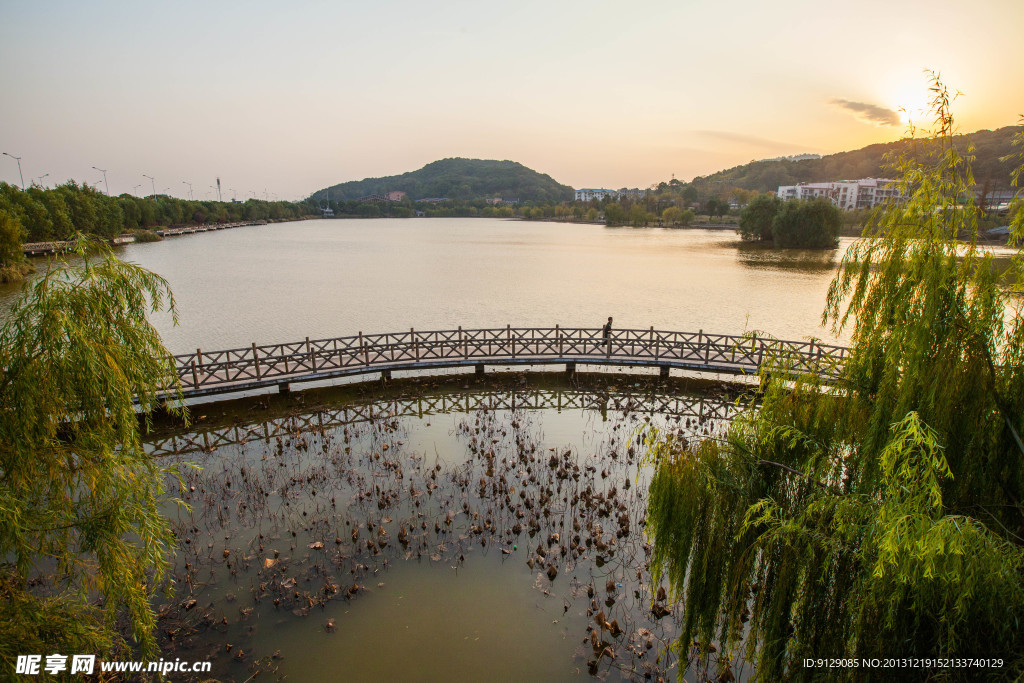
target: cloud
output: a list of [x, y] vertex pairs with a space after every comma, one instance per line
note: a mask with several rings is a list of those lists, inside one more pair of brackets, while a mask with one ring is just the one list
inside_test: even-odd
[[900, 118], [896, 111], [882, 106], [868, 103], [852, 101], [839, 98], [832, 98], [829, 103], [840, 107], [852, 112], [860, 120], [880, 126], [895, 126], [900, 124]]
[[711, 130], [697, 130], [696, 133], [703, 136], [710, 137], [720, 140], [737, 143], [750, 147], [758, 147], [773, 150], [791, 150], [801, 146], [785, 142], [773, 140], [731, 131]]

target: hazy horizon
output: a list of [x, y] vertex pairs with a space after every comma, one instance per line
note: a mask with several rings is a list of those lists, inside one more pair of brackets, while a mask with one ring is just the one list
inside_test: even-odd
[[[4, 64], [1, 151], [21, 157], [24, 181], [102, 183], [105, 168], [111, 194], [157, 191], [185, 197], [190, 182], [195, 198], [217, 197], [212, 187], [219, 176], [225, 199], [255, 194], [294, 200], [336, 183], [405, 173], [447, 157], [513, 160], [573, 187], [643, 187], [675, 177], [683, 181], [757, 159], [812, 152], [825, 155], [898, 139], [906, 133], [907, 110], [918, 111], [928, 100], [926, 68], [938, 71], [951, 89], [963, 92], [952, 107], [962, 133], [1015, 125], [1024, 110], [1024, 95], [1011, 84], [1024, 82], [1024, 61], [1015, 58], [1017, 27], [1024, 25], [1024, 2], [981, 0], [968, 7], [952, 0], [860, 3], [826, 7], [804, 0], [732, 3], [727, 13], [713, 2], [597, 2], [477, 4], [458, 0], [436, 7], [394, 0], [370, 6], [308, 1], [281, 6], [267, 2], [211, 6], [187, 1], [169, 8], [113, 3], [7, 3], [0, 35]], [[21, 185], [15, 159], [0, 156], [0, 180]]]

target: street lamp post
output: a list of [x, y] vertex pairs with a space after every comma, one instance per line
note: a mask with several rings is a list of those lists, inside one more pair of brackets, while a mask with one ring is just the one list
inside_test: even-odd
[[151, 180], [152, 189], [154, 197], [155, 197], [156, 193], [155, 186], [155, 181], [153, 177], [142, 173], [143, 177], [147, 178]]
[[17, 161], [19, 172], [19, 176], [21, 180], [22, 188], [23, 192], [25, 190], [25, 186], [21, 168], [20, 161], [22, 157], [13, 155], [6, 152], [1, 153], [12, 158], [13, 158]]
[[44, 174], [40, 176], [37, 180], [39, 185], [44, 187], [45, 190], [45, 186], [42, 185], [42, 181], [44, 178], [49, 176], [49, 173], [44, 173]]
[[93, 169], [101, 171], [103, 174], [103, 178], [106, 192], [107, 196], [110, 196], [109, 190], [109, 186], [107, 182], [107, 170], [99, 168], [95, 166], [92, 166]]
[[139, 189], [142, 185], [140, 183], [139, 185], [135, 185], [133, 188], [133, 195], [134, 193], [137, 197], [138, 195], [138, 187]]
[[189, 198], [191, 201], [193, 197], [192, 192], [192, 185], [190, 182], [186, 181], [182, 181], [182, 183], [187, 185], [189, 190]]

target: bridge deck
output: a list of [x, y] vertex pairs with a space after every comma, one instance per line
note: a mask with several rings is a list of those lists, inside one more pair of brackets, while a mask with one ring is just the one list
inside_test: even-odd
[[813, 373], [826, 378], [839, 377], [847, 348], [810, 341], [788, 341], [759, 337], [632, 329], [614, 330], [608, 340], [602, 338], [600, 328], [514, 328], [508, 325], [504, 328], [415, 331], [330, 338], [214, 351], [177, 355], [177, 371], [185, 397], [241, 392], [276, 386], [379, 372], [385, 375], [402, 370], [431, 370], [470, 366], [564, 364], [571, 370], [578, 364], [661, 368], [663, 373], [672, 368], [739, 375], [758, 373], [763, 366], [784, 367], [792, 373]]

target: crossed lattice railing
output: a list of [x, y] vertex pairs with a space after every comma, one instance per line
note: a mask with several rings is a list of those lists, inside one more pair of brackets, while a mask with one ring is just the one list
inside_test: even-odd
[[633, 329], [615, 330], [605, 339], [600, 328], [514, 328], [508, 325], [504, 328], [465, 329], [369, 334], [264, 345], [214, 351], [203, 351], [175, 356], [178, 376], [186, 392], [221, 386], [262, 384], [383, 370], [408, 369], [479, 364], [516, 364], [570, 362], [678, 367], [753, 375], [766, 365], [783, 368], [789, 373], [813, 373], [830, 379], [840, 376], [847, 348], [810, 341], [788, 341], [762, 337]]

